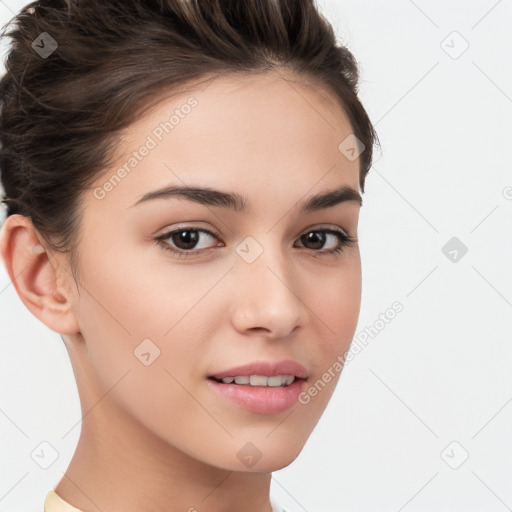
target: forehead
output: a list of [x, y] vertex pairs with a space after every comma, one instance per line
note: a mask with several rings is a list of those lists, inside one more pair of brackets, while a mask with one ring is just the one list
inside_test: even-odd
[[[116, 165], [105, 172], [95, 183], [100, 186], [123, 166], [123, 178], [110, 188], [108, 200], [117, 200], [126, 208], [142, 195], [150, 190], [171, 184], [208, 186], [216, 188], [236, 189], [245, 197], [256, 196], [262, 192], [273, 193], [278, 196], [289, 195], [296, 190], [297, 194], [303, 195], [316, 186], [323, 190], [345, 184], [359, 190], [359, 159], [350, 162], [337, 147], [353, 130], [340, 104], [333, 95], [290, 74], [268, 72], [260, 75], [229, 75], [202, 82], [163, 99], [123, 132], [116, 159]], [[151, 149], [142, 151], [144, 146]]]

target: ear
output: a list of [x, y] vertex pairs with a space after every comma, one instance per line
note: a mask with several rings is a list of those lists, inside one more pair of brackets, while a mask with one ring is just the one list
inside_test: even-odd
[[[10, 279], [20, 298], [27, 308], [42, 322], [52, 330], [61, 334], [73, 334], [80, 331], [73, 306], [75, 298], [71, 292], [72, 273], [65, 266], [65, 262], [54, 256], [39, 237], [29, 217], [13, 214], [6, 218], [0, 233], [0, 253]], [[62, 284], [58, 284], [61, 277]]]

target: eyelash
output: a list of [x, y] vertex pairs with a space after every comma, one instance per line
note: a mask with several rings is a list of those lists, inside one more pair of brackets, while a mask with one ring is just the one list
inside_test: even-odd
[[[184, 250], [176, 249], [169, 245], [165, 240], [176, 234], [187, 231], [202, 232], [207, 234], [215, 238], [219, 239], [220, 235], [207, 229], [194, 227], [183, 227], [165, 233], [159, 236], [154, 239], [161, 247], [163, 249], [171, 252], [180, 258], [192, 257], [202, 252], [205, 253], [215, 249], [215, 247], [193, 251], [194, 250]], [[338, 238], [338, 245], [333, 249], [325, 251], [310, 249], [314, 252], [321, 254], [325, 254], [332, 255], [336, 257], [340, 256], [344, 249], [355, 244], [357, 240], [355, 238], [341, 230], [325, 228], [326, 229], [315, 229], [305, 232], [304, 235], [314, 232], [332, 234]]]

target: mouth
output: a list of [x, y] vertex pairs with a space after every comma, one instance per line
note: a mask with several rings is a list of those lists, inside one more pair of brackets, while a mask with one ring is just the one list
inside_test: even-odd
[[241, 375], [232, 377], [228, 376], [223, 378], [218, 378], [211, 376], [208, 378], [222, 384], [233, 384], [242, 386], [269, 387], [287, 387], [297, 380], [307, 380], [293, 375], [277, 375], [273, 376], [257, 375]]
[[307, 386], [306, 382], [309, 378], [309, 373], [305, 367], [294, 361], [288, 359], [279, 361], [257, 361], [221, 371], [208, 376], [207, 381], [213, 391], [236, 406], [258, 414], [278, 414], [285, 411], [296, 404], [301, 394]]
[[290, 360], [273, 363], [261, 361], [233, 368], [208, 376], [207, 381], [215, 393], [228, 400], [228, 402], [251, 412], [270, 415], [285, 411], [297, 403], [299, 395], [303, 391], [309, 376], [305, 367]]
[[[224, 403], [255, 413], [267, 415], [273, 415], [281, 413], [296, 405], [300, 395], [307, 386], [305, 378], [297, 378], [293, 376], [273, 376], [269, 377], [256, 375], [242, 376], [244, 384], [235, 383], [236, 378], [225, 377], [226, 381], [233, 379], [233, 382], [225, 382], [221, 379], [210, 377], [206, 381], [217, 396], [222, 398]], [[268, 383], [262, 382], [264, 377]], [[277, 377], [273, 381], [272, 377]]]
[[295, 379], [307, 379], [309, 374], [304, 366], [292, 360], [283, 360], [277, 362], [257, 361], [247, 364], [231, 368], [217, 373], [212, 374], [207, 378], [212, 378], [226, 384], [233, 383], [241, 385], [268, 386], [279, 386], [292, 384]]

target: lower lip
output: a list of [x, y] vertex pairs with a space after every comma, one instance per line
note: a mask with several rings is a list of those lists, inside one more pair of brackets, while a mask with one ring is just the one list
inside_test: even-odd
[[207, 379], [210, 385], [223, 396], [245, 409], [256, 413], [265, 414], [277, 414], [290, 408], [296, 403], [301, 392], [302, 384], [306, 381], [303, 379], [296, 379], [291, 385], [284, 387], [277, 387], [242, 385], [220, 383], [212, 379]]

